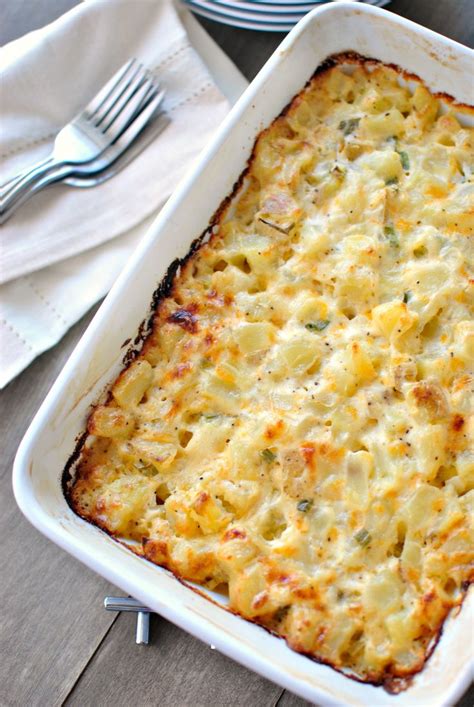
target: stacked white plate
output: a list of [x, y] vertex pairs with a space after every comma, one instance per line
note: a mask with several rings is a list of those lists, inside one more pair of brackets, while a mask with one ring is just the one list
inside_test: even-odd
[[[318, 5], [329, 0], [304, 1], [306, 0], [185, 0], [194, 13], [215, 21], [225, 24], [247, 29], [266, 31], [287, 32], [308, 12]], [[358, 0], [368, 4], [383, 6], [391, 0]]]

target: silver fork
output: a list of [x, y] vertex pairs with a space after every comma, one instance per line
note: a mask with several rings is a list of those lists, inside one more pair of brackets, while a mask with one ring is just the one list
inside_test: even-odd
[[[32, 195], [46, 187], [60, 182], [62, 186], [68, 186], [83, 189], [88, 189], [97, 186], [110, 179], [125, 168], [155, 140], [171, 122], [167, 114], [159, 110], [156, 115], [152, 117], [143, 129], [125, 150], [119, 152], [120, 145], [127, 139], [128, 135], [123, 134], [113, 147], [117, 149], [117, 156], [103, 169], [103, 164], [108, 155], [112, 152], [107, 149], [97, 161], [81, 165], [74, 165], [71, 173], [68, 169], [66, 177], [61, 168], [45, 175], [31, 186]], [[17, 179], [6, 182], [4, 186], [11, 186]], [[158, 95], [161, 98], [165, 91]]]
[[14, 201], [38, 179], [50, 171], [64, 164], [84, 164], [97, 158], [125, 130], [143, 101], [147, 98], [152, 89], [157, 90], [153, 79], [146, 68], [133, 59], [123, 66], [92, 100], [84, 110], [59, 132], [56, 138], [51, 156], [35, 165], [0, 193], [0, 210], [5, 213]]
[[[117, 166], [113, 173], [117, 172], [146, 147], [152, 139], [168, 125], [169, 119], [163, 114], [155, 121], [157, 115], [164, 96], [164, 91], [157, 93], [152, 91], [145, 98], [133, 118], [115, 141], [105, 149], [97, 159], [85, 164], [65, 164], [50, 171], [20, 195], [10, 204], [7, 210], [0, 208], [0, 224], [4, 223], [13, 213], [33, 195], [50, 184], [61, 182], [71, 175], [97, 176], [96, 185], [113, 175], [105, 175], [105, 171], [117, 162]], [[135, 150], [130, 150], [130, 154], [127, 158], [125, 154], [133, 144], [136, 144]], [[145, 132], [143, 141], [138, 142], [141, 132]], [[144, 131], [150, 125], [149, 131]]]

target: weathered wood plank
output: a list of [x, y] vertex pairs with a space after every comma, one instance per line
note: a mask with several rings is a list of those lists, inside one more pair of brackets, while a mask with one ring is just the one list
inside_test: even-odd
[[285, 691], [279, 700], [276, 707], [311, 707], [311, 703], [287, 691]]
[[280, 688], [227, 658], [160, 617], [153, 615], [151, 625], [151, 644], [147, 646], [134, 646], [134, 634], [135, 616], [123, 613], [115, 623], [66, 702], [67, 707], [90, 707], [112, 705], [119, 707], [133, 705], [159, 705], [163, 707], [177, 707], [218, 705], [229, 707], [244, 705], [270, 706], [276, 704], [282, 692]]
[[428, 0], [393, 0], [385, 9], [400, 15], [445, 36], [472, 47], [474, 43], [474, 3], [470, 0], [439, 0], [435, 2]]
[[23, 518], [14, 501], [11, 486], [11, 468], [18, 444], [29, 422], [90, 318], [86, 317], [65, 338], [59, 347], [38, 359], [28, 370], [1, 393], [1, 407], [0, 432], [3, 445], [0, 467], [1, 490], [0, 495], [0, 558], [2, 594], [2, 611], [0, 615], [0, 705], [60, 705], [65, 698], [115, 618], [102, 609], [104, 593], [110, 592], [110, 584], [85, 568], [42, 536]]

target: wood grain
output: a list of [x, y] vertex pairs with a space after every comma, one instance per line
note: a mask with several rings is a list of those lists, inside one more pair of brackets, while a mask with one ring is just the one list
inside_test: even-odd
[[153, 615], [151, 624], [152, 646], [133, 646], [134, 617], [124, 613], [119, 617], [66, 702], [67, 707], [84, 707], [96, 705], [113, 705], [117, 707], [157, 704], [161, 707], [223, 705], [275, 705], [283, 692], [281, 688], [251, 672], [202, 643], [160, 617]]
[[386, 9], [402, 16], [454, 40], [471, 47], [474, 45], [474, 2], [470, 0], [426, 0], [422, 1], [406, 0], [393, 0]]
[[287, 691], [284, 691], [279, 700], [276, 707], [310, 707], [311, 703]]
[[[117, 617], [102, 610], [102, 601], [105, 593], [120, 593], [105, 581], [85, 568], [37, 533], [22, 517], [12, 498], [10, 472], [17, 446], [32, 417], [90, 319], [90, 313], [69, 332], [59, 345], [42, 356], [0, 394], [0, 428], [3, 444], [0, 466], [0, 564], [2, 576], [2, 609], [0, 619], [0, 706], [90, 705], [103, 707], [129, 705], [198, 706], [208, 704], [253, 707], [306, 707], [309, 703], [285, 691], [224, 657], [159, 617], [153, 617], [151, 647], [137, 647], [134, 643], [134, 617], [125, 613]], [[466, 44], [474, 44], [474, 1], [468, 0], [393, 0], [389, 9]], [[241, 30], [203, 20], [202, 24], [250, 80], [254, 76], [282, 39], [282, 35]], [[75, 4], [77, 0], [0, 0], [0, 42], [4, 43], [50, 21]], [[457, 707], [471, 707], [474, 703], [474, 690], [470, 690], [459, 703]]]
[[104, 580], [88, 570], [41, 535], [23, 518], [14, 501], [11, 486], [11, 470], [16, 449], [31, 419], [89, 320], [89, 315], [77, 324], [54, 350], [42, 356], [22, 375], [2, 392], [0, 430], [3, 446], [0, 464], [0, 562], [2, 581], [2, 608], [0, 619], [0, 705], [60, 705], [66, 697], [96, 648], [114, 621], [114, 616], [105, 612], [102, 607], [103, 596], [113, 588]]

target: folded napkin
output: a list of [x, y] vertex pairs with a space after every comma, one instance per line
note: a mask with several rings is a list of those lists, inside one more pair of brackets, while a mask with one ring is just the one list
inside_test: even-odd
[[80, 190], [59, 185], [34, 197], [3, 226], [0, 265], [0, 388], [13, 378], [41, 352], [52, 346], [87, 309], [108, 291], [134, 245], [228, 111], [231, 104], [245, 87], [247, 82], [187, 11], [170, 0], [88, 0], [51, 24], [0, 49], [2, 117], [0, 125], [1, 184], [21, 169], [49, 154], [56, 132], [90, 100], [105, 82], [129, 58], [135, 56], [156, 72], [166, 92], [164, 108], [172, 121], [151, 145], [118, 175], [96, 188]]

